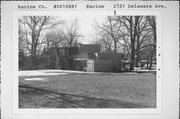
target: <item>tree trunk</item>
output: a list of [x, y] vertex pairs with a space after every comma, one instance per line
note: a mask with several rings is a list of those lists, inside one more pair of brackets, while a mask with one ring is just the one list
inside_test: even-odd
[[118, 52], [117, 51], [117, 43], [118, 42], [114, 41], [114, 53]]
[[136, 57], [135, 66], [138, 67], [139, 67], [139, 63], [138, 65], [139, 61], [139, 51], [138, 49], [136, 53]]
[[138, 67], [139, 67], [138, 62], [139, 64], [139, 50], [138, 50], [140, 46], [140, 35], [141, 34], [137, 33], [137, 40], [136, 53], [136, 57], [135, 66]]
[[147, 63], [146, 69], [149, 69], [149, 57], [147, 57], [147, 62], [146, 65]]
[[[131, 62], [130, 67], [130, 71], [133, 70], [134, 70], [134, 65], [135, 63], [134, 64], [135, 56], [135, 41], [138, 34], [137, 33], [137, 28], [139, 16], [138, 16], [133, 17], [135, 18], [134, 29], [133, 28], [133, 20], [131, 15], [130, 20], [130, 28], [131, 42], [131, 59], [130, 64]], [[133, 33], [132, 30], [134, 30], [134, 34], [131, 33]]]
[[152, 68], [153, 60], [153, 52], [150, 57], [150, 61], [149, 70], [153, 69]]
[[134, 70], [134, 65], [135, 53], [134, 47], [135, 46], [131, 45], [131, 51], [130, 64], [130, 71]]
[[130, 63], [130, 71], [134, 70], [134, 59], [135, 55], [134, 57], [135, 53], [134, 44], [135, 43], [134, 40], [132, 32], [133, 29], [131, 28], [133, 27], [132, 24], [132, 16], [130, 16], [130, 31], [131, 45], [131, 50]]
[[34, 36], [32, 36], [32, 40], [31, 49], [31, 56], [34, 56], [35, 55], [34, 50]]

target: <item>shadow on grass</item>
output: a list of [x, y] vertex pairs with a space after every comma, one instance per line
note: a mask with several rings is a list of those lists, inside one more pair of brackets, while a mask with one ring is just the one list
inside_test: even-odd
[[[147, 106], [140, 103], [134, 103], [126, 101], [117, 100], [113, 100], [103, 99], [92, 97], [81, 95], [69, 94], [65, 93], [61, 93], [38, 88], [29, 86], [30, 85], [24, 85], [20, 84], [19, 87], [19, 93], [20, 99], [19, 104], [19, 108], [33, 108], [35, 107], [40, 108], [148, 108]], [[37, 98], [42, 97], [40, 98], [42, 99], [36, 100]], [[20, 100], [23, 98], [24, 101]], [[26, 105], [28, 104], [29, 106], [29, 107]], [[35, 97], [37, 97], [36, 98], [32, 98]], [[31, 101], [30, 99], [31, 97]], [[31, 103], [29, 104], [27, 103]], [[25, 105], [27, 106], [24, 106]]]

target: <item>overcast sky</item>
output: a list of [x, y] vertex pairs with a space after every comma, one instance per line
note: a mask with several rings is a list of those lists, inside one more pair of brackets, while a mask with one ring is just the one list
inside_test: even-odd
[[113, 15], [112, 12], [113, 14], [112, 10], [111, 12], [104, 11], [106, 12], [102, 11], [93, 11], [95, 12], [89, 11], [90, 12], [86, 11], [73, 11], [69, 12], [67, 11], [65, 12], [61, 12], [59, 16], [59, 18], [64, 20], [68, 23], [70, 23], [72, 20], [77, 18], [79, 21], [80, 28], [79, 29], [80, 32], [83, 37], [79, 40], [79, 42], [84, 43], [90, 43], [88, 42], [92, 40], [93, 39], [89, 36], [92, 34], [92, 36], [95, 32], [95, 29], [93, 25], [95, 24], [95, 21], [97, 21], [97, 23], [101, 24], [105, 19], [108, 15]]

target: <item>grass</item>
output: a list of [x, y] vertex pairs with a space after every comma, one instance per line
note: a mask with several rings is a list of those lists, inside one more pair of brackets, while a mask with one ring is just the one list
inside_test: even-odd
[[[82, 73], [70, 73], [63, 75], [50, 75], [42, 76], [44, 75], [26, 76], [19, 76], [19, 107], [22, 108], [156, 108], [156, 98], [155, 75], [151, 73], [125, 74], [127, 73], [102, 73], [98, 74], [94, 73], [89, 74], [85, 73], [81, 74]], [[30, 81], [24, 80], [27, 78], [44, 78], [44, 80], [38, 81]]]

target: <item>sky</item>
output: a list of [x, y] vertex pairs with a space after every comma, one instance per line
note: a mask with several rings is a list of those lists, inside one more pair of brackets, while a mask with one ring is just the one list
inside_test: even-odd
[[113, 14], [112, 10], [111, 12], [104, 11], [106, 12], [102, 11], [64, 11], [66, 12], [61, 12], [59, 16], [58, 15], [59, 19], [62, 19], [66, 21], [67, 22], [69, 22], [73, 20], [74, 19], [78, 19], [79, 21], [79, 30], [81, 34], [83, 37], [80, 38], [79, 42], [82, 43], [86, 44], [92, 41], [92, 39], [91, 35], [95, 34], [95, 30], [96, 31], [94, 26], [93, 25], [95, 24], [95, 20], [98, 24], [102, 24], [107, 16], [109, 15], [113, 15], [112, 12]]

